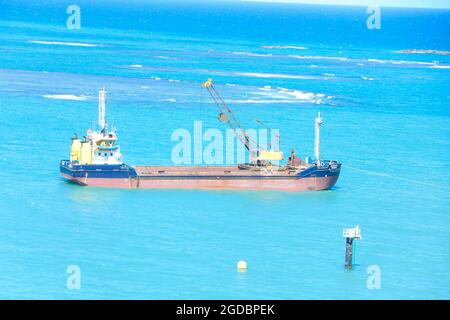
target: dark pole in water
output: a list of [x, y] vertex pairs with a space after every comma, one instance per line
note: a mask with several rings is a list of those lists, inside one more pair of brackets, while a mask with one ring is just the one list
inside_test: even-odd
[[346, 245], [345, 264], [345, 268], [347, 269], [351, 269], [352, 267], [353, 243], [353, 238], [348, 238], [350, 237], [346, 238]]
[[361, 231], [358, 225], [354, 228], [344, 229], [343, 231], [343, 235], [346, 240], [346, 245], [345, 264], [345, 268], [349, 270], [350, 269], [352, 268], [353, 256], [353, 240], [355, 239], [360, 240], [361, 238]]

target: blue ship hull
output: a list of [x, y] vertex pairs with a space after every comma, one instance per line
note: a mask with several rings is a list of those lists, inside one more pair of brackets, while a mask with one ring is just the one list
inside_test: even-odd
[[62, 177], [81, 185], [92, 186], [126, 188], [154, 188], [213, 189], [261, 189], [295, 191], [316, 190], [323, 190], [330, 189], [336, 182], [340, 174], [341, 164], [334, 161], [323, 161], [321, 165], [312, 165], [301, 171], [272, 172], [245, 170], [241, 170], [236, 167], [203, 167], [147, 166], [138, 167], [134, 168], [125, 164], [111, 165], [81, 165], [64, 159], [59, 166]]

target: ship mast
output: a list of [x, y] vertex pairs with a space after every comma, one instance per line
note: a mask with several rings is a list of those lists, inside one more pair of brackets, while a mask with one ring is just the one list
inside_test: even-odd
[[315, 120], [315, 154], [316, 162], [319, 163], [320, 149], [320, 126], [322, 125], [323, 121], [321, 117], [320, 112], [318, 112], [318, 116]]
[[106, 102], [106, 90], [107, 89], [103, 88], [99, 91], [99, 95], [98, 110], [99, 116], [98, 123], [100, 127], [101, 131], [103, 131], [106, 127], [106, 116], [105, 112], [106, 112], [105, 108]]

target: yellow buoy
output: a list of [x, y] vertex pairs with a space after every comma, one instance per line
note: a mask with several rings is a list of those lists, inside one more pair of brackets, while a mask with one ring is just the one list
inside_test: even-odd
[[239, 272], [245, 272], [247, 269], [247, 262], [243, 260], [240, 260], [237, 264], [237, 268]]

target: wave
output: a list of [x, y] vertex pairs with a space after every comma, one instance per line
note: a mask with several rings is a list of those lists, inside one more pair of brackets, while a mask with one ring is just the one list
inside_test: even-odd
[[258, 57], [265, 57], [272, 56], [272, 54], [261, 54], [257, 53], [243, 52], [232, 52], [232, 54], [239, 55], [249, 56]]
[[327, 60], [333, 60], [346, 61], [350, 60], [349, 58], [345, 57], [325, 56], [309, 56], [293, 55], [289, 55], [289, 57], [297, 59], [308, 59]]
[[375, 79], [373, 78], [363, 76], [360, 77], [364, 80], [368, 80], [371, 81]]
[[132, 64], [134, 65], [130, 65], [130, 67], [135, 68], [143, 68], [143, 65], [137, 64]]
[[90, 98], [89, 97], [83, 95], [79, 96], [68, 94], [57, 94], [53, 95], [43, 95], [44, 98], [51, 99], [64, 100], [83, 101], [84, 101]]
[[237, 104], [264, 104], [283, 103], [297, 103], [297, 101], [291, 100], [261, 100], [250, 99], [246, 100], [229, 100], [230, 103]]
[[50, 41], [32, 40], [26, 42], [46, 45], [62, 45], [69, 46], [88, 47], [95, 47], [98, 45], [86, 43], [68, 42]]
[[446, 55], [450, 55], [450, 51], [446, 51], [430, 49], [423, 49], [425, 50], [417, 49], [403, 49], [405, 50], [393, 51], [397, 53], [417, 54], [437, 54]]
[[435, 63], [433, 62], [426, 62], [416, 61], [398, 60], [390, 60], [372, 59], [367, 59], [368, 62], [379, 63], [384, 64], [388, 63], [392, 64], [403, 65], [411, 64], [416, 65], [435, 65]]
[[156, 58], [167, 60], [178, 60], [178, 58], [171, 57], [165, 56], [156, 56]]
[[313, 77], [304, 76], [296, 75], [279, 74], [265, 73], [261, 73], [243, 72], [235, 72], [236, 75], [244, 76], [248, 77], [267, 78], [276, 78], [295, 79], [312, 79]]
[[261, 48], [268, 49], [291, 49], [302, 50], [306, 50], [307, 48], [302, 46], [298, 46], [284, 45], [267, 45], [265, 46], [261, 46]]
[[432, 65], [434, 66], [430, 66], [430, 68], [441, 69], [450, 69], [450, 65]]
[[[382, 64], [408, 65], [424, 65], [428, 66], [437, 64], [434, 62], [413, 61], [405, 60], [396, 60], [386, 59], [388, 60], [381, 59], [377, 59], [371, 58], [363, 59], [343, 57], [329, 56], [317, 56], [289, 55], [290, 58], [300, 59], [307, 60], [325, 60], [348, 61], [353, 61], [358, 62], [357, 65], [361, 66], [365, 65], [361, 62], [366, 62]], [[312, 65], [309, 67], [316, 67], [318, 66]]]
[[278, 87], [279, 88], [271, 88], [270, 86], [266, 86], [258, 89], [261, 91], [250, 93], [255, 96], [261, 97], [261, 99], [257, 99], [239, 100], [235, 103], [297, 103], [302, 101], [311, 103], [320, 104], [324, 103], [328, 99], [333, 99], [333, 96], [327, 96], [322, 93], [317, 93], [290, 89]]

